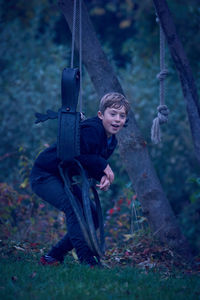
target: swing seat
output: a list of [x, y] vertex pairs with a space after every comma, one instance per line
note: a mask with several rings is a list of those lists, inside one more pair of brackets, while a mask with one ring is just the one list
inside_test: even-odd
[[[78, 99], [80, 84], [80, 74], [78, 68], [65, 68], [62, 73], [61, 88], [62, 105], [58, 112], [58, 125], [57, 148], [57, 157], [64, 163], [72, 161], [74, 158], [80, 154], [80, 113], [75, 111], [78, 103]], [[66, 144], [67, 146], [67, 152], [66, 149]]]

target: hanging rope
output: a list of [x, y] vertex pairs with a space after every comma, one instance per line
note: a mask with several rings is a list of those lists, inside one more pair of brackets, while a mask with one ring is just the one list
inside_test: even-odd
[[73, 20], [72, 35], [72, 42], [71, 57], [71, 68], [75, 67], [74, 66], [74, 54], [75, 38], [76, 22], [76, 0], [74, 0], [73, 15]]
[[167, 75], [168, 75], [168, 71], [165, 67], [165, 38], [163, 30], [159, 21], [158, 16], [155, 21], [159, 22], [160, 34], [160, 70], [161, 70], [159, 74], [157, 74], [157, 78], [159, 79], [160, 83], [160, 104], [157, 108], [158, 113], [156, 118], [153, 120], [153, 124], [151, 130], [151, 138], [152, 142], [156, 144], [160, 142], [161, 140], [161, 136], [160, 125], [167, 122], [168, 120], [168, 116], [169, 112], [168, 108], [165, 104], [165, 90], [164, 81]]
[[[79, 102], [80, 112], [82, 115], [82, 0], [79, 0], [79, 15], [77, 12], [77, 0], [74, 0], [73, 14], [73, 18], [72, 37], [72, 41], [71, 60], [71, 68], [75, 67], [74, 66], [74, 58], [75, 40], [76, 33], [78, 30], [79, 34], [79, 63], [80, 79], [80, 83]], [[78, 19], [80, 20], [77, 20]]]
[[79, 62], [80, 78], [80, 86], [79, 103], [80, 111], [82, 114], [82, 0], [79, 0]]

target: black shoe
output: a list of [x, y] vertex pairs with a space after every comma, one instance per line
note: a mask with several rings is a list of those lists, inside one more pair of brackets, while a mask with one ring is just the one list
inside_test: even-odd
[[94, 268], [98, 267], [99, 268], [103, 268], [102, 263], [101, 265], [100, 259], [95, 256], [91, 256], [93, 257], [89, 257], [82, 262], [84, 264], [90, 267], [90, 268]]

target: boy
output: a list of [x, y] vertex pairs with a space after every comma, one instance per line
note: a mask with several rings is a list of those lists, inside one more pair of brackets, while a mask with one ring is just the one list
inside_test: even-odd
[[[76, 158], [87, 172], [88, 176], [99, 181], [98, 187], [103, 191], [107, 191], [114, 179], [114, 174], [107, 161], [107, 160], [113, 152], [117, 144], [115, 136], [124, 126], [129, 108], [129, 104], [125, 97], [121, 94], [112, 92], [104, 95], [100, 102], [100, 105], [97, 117], [91, 118], [80, 123], [80, 150], [81, 154]], [[44, 200], [61, 210], [66, 214], [67, 226], [68, 233], [51, 249], [47, 255], [41, 257], [40, 261], [43, 265], [52, 264], [57, 264], [63, 261], [67, 252], [75, 248], [78, 257], [80, 262], [88, 265], [93, 266], [98, 264], [92, 252], [85, 241], [78, 222], [70, 202], [65, 193], [63, 183], [59, 173], [58, 167], [59, 161], [56, 155], [56, 143], [42, 152], [35, 161], [30, 178], [32, 188], [35, 193]], [[73, 188], [73, 193], [76, 197], [78, 201], [81, 201], [81, 192], [75, 184]], [[95, 227], [98, 227], [95, 207], [91, 202], [91, 206]]]

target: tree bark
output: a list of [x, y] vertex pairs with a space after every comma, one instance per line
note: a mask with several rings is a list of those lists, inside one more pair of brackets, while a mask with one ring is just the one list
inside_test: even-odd
[[[182, 234], [170, 205], [162, 188], [150, 159], [147, 148], [146, 142], [141, 134], [135, 119], [134, 113], [131, 111], [129, 115], [129, 122], [128, 127], [122, 130], [118, 136], [120, 154], [134, 188], [141, 203], [143, 211], [149, 222], [151, 228], [155, 235], [163, 242], [184, 256], [190, 255], [191, 251], [185, 238]], [[83, 2], [82, 17], [82, 28], [83, 38], [82, 51], [83, 61], [86, 67], [99, 97], [101, 97], [106, 93], [114, 91], [119, 92], [124, 94], [119, 82], [111, 66], [102, 50], [91, 22], [86, 8]], [[62, 12], [71, 30], [72, 30], [73, 0], [64, 0], [57, 3]], [[76, 47], [79, 49], [78, 35], [76, 35]]]
[[181, 42], [177, 34], [175, 26], [168, 6], [166, 0], [153, 0], [157, 14], [170, 50], [171, 54], [173, 60], [179, 75], [186, 104], [186, 108], [187, 112], [193, 140], [195, 152], [197, 159], [200, 165], [200, 109], [198, 95], [197, 90], [189, 62], [186, 56]]

